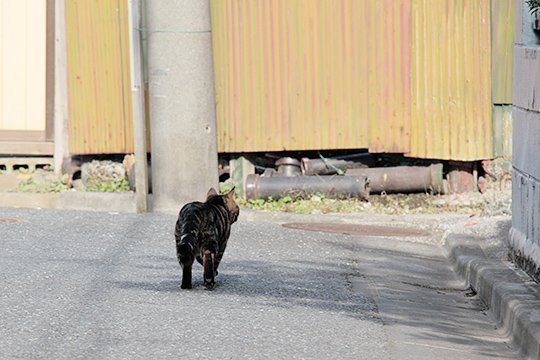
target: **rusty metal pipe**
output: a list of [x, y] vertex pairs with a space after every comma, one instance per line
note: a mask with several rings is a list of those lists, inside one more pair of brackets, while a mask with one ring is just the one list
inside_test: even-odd
[[363, 156], [358, 156], [346, 159], [336, 158], [317, 159], [301, 158], [301, 167], [303, 175], [327, 175], [336, 174], [339, 170], [343, 171], [354, 168], [365, 168], [374, 162], [373, 158], [370, 153]]
[[332, 198], [358, 198], [362, 200], [368, 200], [369, 194], [369, 186], [366, 176], [318, 176], [278, 177], [262, 177], [256, 174], [252, 174], [247, 177], [245, 187], [245, 192], [247, 199], [268, 198], [278, 199], [285, 196], [299, 197], [312, 195], [320, 193]]
[[443, 164], [433, 164], [427, 167], [421, 166], [402, 166], [382, 168], [350, 169], [346, 171], [346, 175], [357, 176], [364, 176], [369, 178], [371, 193], [405, 193], [422, 192], [445, 193], [443, 178]]

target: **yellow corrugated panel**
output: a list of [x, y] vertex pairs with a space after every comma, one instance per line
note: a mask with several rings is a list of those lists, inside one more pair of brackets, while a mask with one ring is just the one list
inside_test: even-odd
[[404, 152], [408, 150], [410, 129], [410, 32], [410, 0], [327, 1], [323, 0], [233, 0], [227, 1], [211, 0], [219, 152], [228, 152], [368, 148], [374, 152]]
[[[411, 32], [410, 1], [380, 0], [370, 0], [367, 7], [369, 32], [363, 42], [367, 45], [360, 56], [369, 56], [367, 90], [369, 100], [367, 104], [369, 108], [369, 132], [370, 136], [369, 147], [369, 152], [393, 152], [402, 153], [408, 151], [410, 140], [411, 114], [410, 110], [411, 102], [411, 79], [410, 75], [411, 61], [410, 53], [411, 43]], [[364, 26], [360, 20], [359, 26], [352, 31], [362, 31]], [[365, 87], [366, 83], [358, 85]]]
[[408, 155], [423, 158], [448, 159], [467, 161], [492, 158], [491, 113], [490, 10], [490, 0], [412, 0], [412, 7], [412, 71], [413, 125], [411, 133], [411, 149]]
[[123, 0], [71, 0], [66, 2], [66, 32], [68, 75], [69, 121], [69, 151], [74, 154], [124, 153], [133, 152], [133, 139], [129, 63], [129, 42], [127, 20], [127, 2]]
[[492, 41], [491, 39], [492, 49], [491, 57], [492, 61], [492, 102], [495, 104], [512, 104], [512, 77], [513, 59], [515, 8], [515, 1], [511, 0], [491, 0], [491, 18], [492, 24], [491, 29]]

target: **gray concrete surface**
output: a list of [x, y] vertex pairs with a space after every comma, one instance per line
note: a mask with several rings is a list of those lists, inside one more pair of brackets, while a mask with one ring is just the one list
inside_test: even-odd
[[[0, 275], [1, 297], [0, 347], [4, 358], [86, 358], [91, 359], [114, 358], [325, 359], [511, 359], [520, 358], [508, 343], [510, 339], [499, 329], [478, 296], [471, 296], [466, 284], [453, 271], [442, 250], [438, 236], [406, 239], [356, 236], [285, 229], [279, 223], [299, 219], [348, 221], [353, 217], [310, 217], [263, 214], [245, 211], [233, 231], [214, 291], [204, 291], [200, 266], [195, 269], [195, 287], [192, 291], [180, 290], [180, 272], [175, 255], [173, 235], [175, 215], [113, 213], [0, 208]], [[402, 226], [398, 221], [388, 225]]]
[[514, 347], [520, 350], [523, 356], [533, 359], [540, 359], [540, 290], [538, 284], [532, 280], [529, 276], [510, 263], [488, 258], [476, 238], [465, 235], [451, 235], [447, 237], [446, 248], [450, 259], [454, 265], [456, 270], [475, 290], [494, 316], [500, 327], [503, 331], [511, 336]]
[[154, 209], [158, 211], [170, 211], [176, 208], [177, 204], [204, 198], [210, 186], [217, 187], [218, 181], [215, 105], [214, 95], [209, 0], [175, 0], [173, 1], [147, 1], [146, 6], [150, 111], [150, 127], [152, 150], [152, 191], [154, 195]]

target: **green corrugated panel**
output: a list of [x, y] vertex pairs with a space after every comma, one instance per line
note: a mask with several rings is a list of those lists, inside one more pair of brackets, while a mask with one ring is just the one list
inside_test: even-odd
[[493, 157], [503, 157], [507, 159], [511, 159], [512, 153], [512, 105], [493, 105], [492, 110], [493, 134], [493, 149], [494, 153]]

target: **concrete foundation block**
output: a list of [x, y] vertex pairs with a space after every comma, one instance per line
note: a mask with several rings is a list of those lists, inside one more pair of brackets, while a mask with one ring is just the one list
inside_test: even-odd
[[50, 157], [0, 157], [0, 171], [5, 173], [10, 174], [14, 173], [16, 169], [23, 168], [29, 172], [33, 172], [38, 168], [50, 167], [54, 166], [54, 158]]

